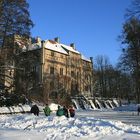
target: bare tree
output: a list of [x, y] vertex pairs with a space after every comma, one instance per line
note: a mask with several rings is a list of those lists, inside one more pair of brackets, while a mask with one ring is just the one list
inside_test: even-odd
[[97, 56], [95, 63], [94, 69], [95, 67], [96, 74], [98, 78], [98, 84], [101, 96], [102, 96], [106, 97], [107, 95], [107, 79], [106, 75], [107, 77], [106, 72], [107, 68], [109, 65], [109, 59], [107, 57], [101, 56]]

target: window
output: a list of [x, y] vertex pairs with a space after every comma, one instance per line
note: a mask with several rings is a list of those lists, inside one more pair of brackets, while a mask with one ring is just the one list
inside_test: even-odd
[[33, 64], [30, 68], [30, 72], [36, 72], [36, 66], [34, 65]]
[[51, 56], [54, 56], [54, 52], [52, 50], [51, 52]]
[[74, 71], [71, 71], [71, 77], [72, 77], [76, 76], [74, 75]]
[[63, 75], [63, 68], [60, 68], [60, 75]]
[[85, 91], [88, 91], [88, 86], [86, 84], [85, 89]]
[[79, 78], [79, 72], [77, 72], [77, 78]]
[[50, 67], [50, 74], [54, 74], [54, 67]]
[[32, 71], [35, 72], [36, 72], [36, 66], [33, 66], [33, 67]]

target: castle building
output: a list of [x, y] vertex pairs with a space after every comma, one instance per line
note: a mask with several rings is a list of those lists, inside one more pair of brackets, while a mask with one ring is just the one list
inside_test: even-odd
[[[14, 67], [15, 67], [14, 71], [15, 81], [14, 80], [15, 85], [15, 89], [17, 93], [26, 94], [28, 97], [33, 98], [37, 100], [42, 100], [47, 103], [60, 100], [66, 96], [67, 95], [73, 96], [80, 95], [87, 95], [91, 96], [92, 92], [93, 79], [93, 64], [92, 59], [88, 59], [84, 56], [78, 51], [76, 50], [74, 42], [73, 44], [67, 45], [60, 43], [60, 42], [59, 38], [55, 38], [54, 40], [46, 40], [44, 41], [39, 38], [37, 38], [34, 42], [30, 41], [28, 47], [22, 46], [20, 51], [16, 53], [16, 58], [14, 61]], [[18, 46], [20, 43], [16, 42]]]

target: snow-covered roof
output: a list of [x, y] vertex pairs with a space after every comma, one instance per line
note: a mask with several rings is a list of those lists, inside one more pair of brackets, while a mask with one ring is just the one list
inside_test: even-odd
[[54, 41], [50, 40], [46, 40], [45, 43], [45, 48], [58, 52], [68, 55], [68, 53], [64, 50], [60, 44]]
[[61, 46], [67, 50], [75, 53], [80, 54], [80, 52], [79, 52], [73, 48], [73, 47], [62, 44], [60, 44]]
[[[67, 50], [71, 52], [73, 52], [81, 55], [81, 59], [86, 61], [91, 62], [91, 60], [87, 58], [78, 51], [76, 50], [71, 46], [70, 46], [60, 43], [57, 42], [52, 40], [45, 40], [45, 42], [44, 47], [50, 50], [51, 50], [64, 54], [68, 55], [68, 54]], [[41, 40], [40, 42], [31, 44], [32, 45], [28, 46], [28, 50], [35, 50], [41, 48]], [[23, 48], [23, 52], [24, 51], [27, 49]]]
[[91, 62], [91, 60], [87, 58], [82, 54], [81, 55], [82, 60], [84, 60], [90, 62]]
[[41, 48], [41, 44], [37, 43], [33, 43], [35, 44], [31, 44], [28, 48], [28, 50], [33, 50]]

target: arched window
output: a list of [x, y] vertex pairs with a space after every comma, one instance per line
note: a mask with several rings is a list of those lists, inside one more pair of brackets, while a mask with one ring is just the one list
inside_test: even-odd
[[50, 67], [50, 74], [54, 74], [54, 67]]

